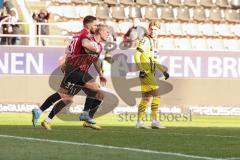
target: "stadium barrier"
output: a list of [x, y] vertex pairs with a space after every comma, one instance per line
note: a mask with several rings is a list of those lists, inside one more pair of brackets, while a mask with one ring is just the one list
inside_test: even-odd
[[[171, 77], [168, 81], [160, 80], [160, 87], [163, 91], [161, 104], [162, 108], [169, 112], [174, 111], [183, 111], [192, 108], [193, 113], [214, 115], [215, 114], [240, 115], [239, 100], [238, 94], [240, 89], [240, 52], [208, 51], [163, 51], [160, 53], [161, 59], [161, 63], [167, 67]], [[42, 103], [45, 98], [56, 90], [61, 81], [62, 73], [52, 75], [54, 70], [58, 71], [59, 62], [64, 54], [64, 47], [1, 47], [0, 52], [0, 71], [1, 75], [0, 80], [0, 86], [1, 90], [0, 95], [0, 112], [16, 111], [17, 112], [26, 112]], [[104, 62], [104, 68], [108, 81], [107, 88], [113, 92], [119, 100], [118, 105], [114, 110], [132, 111], [136, 110], [136, 104], [138, 104], [140, 95], [139, 88], [139, 82], [136, 70], [132, 66], [134, 49], [123, 50], [117, 49], [111, 52], [115, 61], [112, 66]], [[85, 100], [82, 95], [75, 97], [76, 105], [83, 105]]]

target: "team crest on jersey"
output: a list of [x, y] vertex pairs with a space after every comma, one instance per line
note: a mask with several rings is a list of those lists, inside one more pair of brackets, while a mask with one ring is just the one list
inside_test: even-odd
[[140, 40], [140, 43], [143, 44], [145, 43], [145, 39], [144, 38]]

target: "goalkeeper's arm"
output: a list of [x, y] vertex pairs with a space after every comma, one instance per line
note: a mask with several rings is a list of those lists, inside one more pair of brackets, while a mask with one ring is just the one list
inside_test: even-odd
[[154, 62], [158, 70], [159, 70], [163, 73], [167, 71], [166, 68], [162, 67], [164, 66], [162, 65], [156, 61]]
[[165, 78], [166, 81], [169, 77], [169, 73], [168, 75], [167, 71], [160, 63], [156, 62], [155, 63], [156, 67], [162, 72]]

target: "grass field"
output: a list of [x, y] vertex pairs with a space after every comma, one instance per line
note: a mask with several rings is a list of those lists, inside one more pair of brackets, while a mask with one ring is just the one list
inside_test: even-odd
[[158, 130], [146, 129], [148, 130], [134, 128], [135, 121], [126, 121], [122, 122], [117, 115], [109, 115], [101, 117], [97, 119], [98, 124], [104, 128], [98, 131], [82, 127], [80, 122], [76, 121], [77, 122], [62, 121], [56, 118], [52, 123], [54, 125], [52, 131], [48, 131], [44, 130], [39, 126], [34, 129], [31, 125], [31, 114], [0, 113], [0, 160], [26, 160], [30, 159], [39, 160], [63, 160], [61, 159], [74, 160], [78, 159], [85, 160], [174, 160], [182, 160], [207, 159], [211, 160], [222, 159], [240, 159], [240, 117], [214, 116], [209, 117], [205, 116], [193, 116], [192, 121], [184, 122], [162, 122], [167, 128]]

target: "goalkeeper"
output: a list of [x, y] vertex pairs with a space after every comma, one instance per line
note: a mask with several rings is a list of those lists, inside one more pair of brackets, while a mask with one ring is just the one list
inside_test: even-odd
[[161, 128], [165, 128], [164, 127], [160, 125], [159, 121], [157, 119], [158, 111], [158, 107], [160, 103], [160, 94], [159, 87], [157, 83], [157, 79], [155, 76], [156, 69], [160, 70], [163, 74], [166, 81], [169, 77], [169, 74], [168, 74], [166, 69], [159, 63], [159, 60], [157, 54], [158, 45], [157, 41], [160, 24], [158, 21], [153, 21], [149, 23], [148, 34], [145, 34], [144, 38], [138, 42], [135, 54], [134, 55], [134, 59], [140, 71], [139, 78], [140, 76], [141, 86], [142, 98], [140, 103], [138, 107], [138, 120], [136, 126], [136, 128], [146, 128], [143, 123], [143, 119], [145, 116], [145, 111], [147, 106], [151, 99], [152, 97], [151, 110], [151, 120], [152, 118], [151, 128], [155, 128], [156, 129]]

